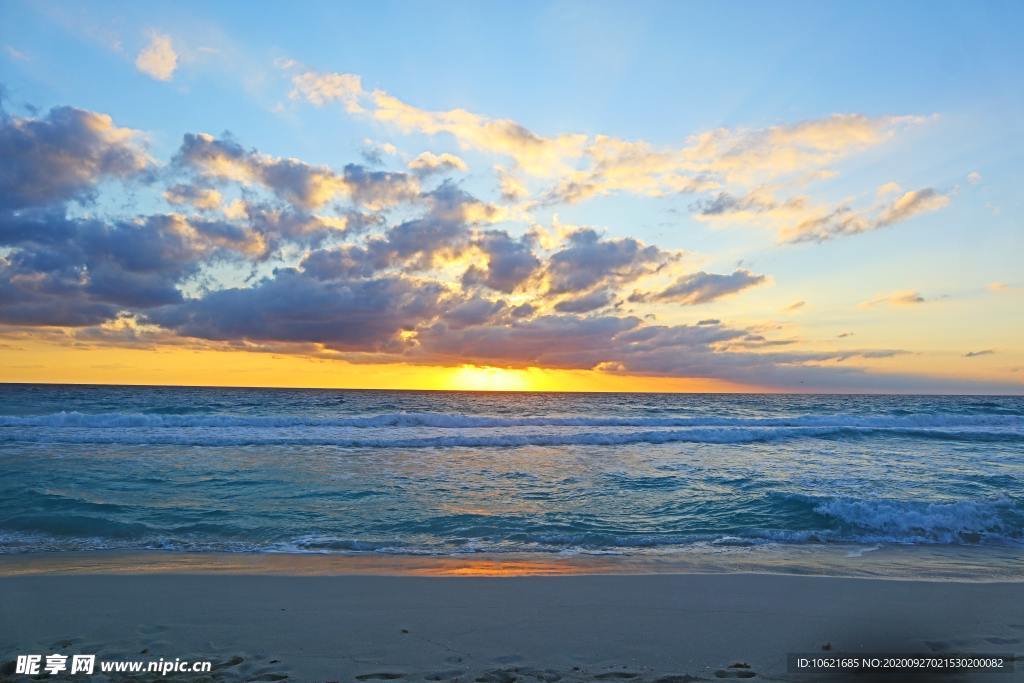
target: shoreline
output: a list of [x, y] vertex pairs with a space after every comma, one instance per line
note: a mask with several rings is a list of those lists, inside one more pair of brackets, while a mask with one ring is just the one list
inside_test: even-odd
[[576, 554], [526, 553], [443, 555], [348, 553], [128, 551], [112, 550], [0, 554], [0, 578], [39, 575], [112, 575], [157, 574], [323, 576], [412, 576], [461, 577], [704, 575], [756, 575], [936, 582], [988, 583], [1024, 583], [1024, 548], [1002, 546], [986, 547], [944, 546], [775, 546], [705, 549], [697, 551], [650, 554]]

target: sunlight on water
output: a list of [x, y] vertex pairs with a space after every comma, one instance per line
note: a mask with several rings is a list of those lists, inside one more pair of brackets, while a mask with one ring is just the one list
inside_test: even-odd
[[869, 562], [891, 547], [1024, 548], [1024, 398], [751, 395], [519, 394], [8, 386], [0, 388], [0, 552], [139, 550], [290, 553], [462, 558], [465, 573], [494, 571], [494, 555], [543, 554], [550, 558], [661, 558], [686, 553], [729, 565], [759, 549], [836, 548], [837, 562]]

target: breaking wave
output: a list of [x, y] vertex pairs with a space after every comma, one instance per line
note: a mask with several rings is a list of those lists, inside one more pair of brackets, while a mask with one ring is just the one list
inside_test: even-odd
[[1024, 429], [1024, 417], [1013, 415], [923, 414], [895, 416], [831, 415], [809, 415], [790, 417], [741, 418], [705, 416], [673, 417], [552, 416], [520, 417], [446, 414], [442, 413], [388, 413], [364, 416], [332, 417], [315, 417], [283, 415], [252, 416], [211, 414], [204, 415], [122, 413], [85, 413], [70, 411], [44, 415], [0, 416], [0, 427], [105, 428], [149, 428], [246, 427], [259, 428], [326, 427], [371, 428], [398, 427], [422, 427], [448, 429], [473, 428], [550, 427], [824, 427], [903, 428], [991, 427]]
[[517, 433], [397, 438], [360, 438], [334, 433], [306, 437], [300, 432], [285, 435], [255, 431], [236, 431], [229, 434], [207, 433], [116, 432], [97, 434], [74, 432], [43, 431], [34, 433], [0, 433], [0, 442], [106, 445], [162, 445], [223, 447], [267, 445], [282, 446], [333, 446], [347, 448], [386, 449], [441, 448], [471, 447], [478, 448], [545, 446], [609, 446], [633, 444], [699, 443], [718, 444], [741, 444], [803, 438], [837, 439], [879, 435], [891, 435], [918, 438], [974, 442], [1024, 442], [1024, 434], [1017, 432], [990, 432], [965, 430], [891, 429], [836, 426], [832, 427], [725, 428], [692, 428], [688, 429], [614, 432]]

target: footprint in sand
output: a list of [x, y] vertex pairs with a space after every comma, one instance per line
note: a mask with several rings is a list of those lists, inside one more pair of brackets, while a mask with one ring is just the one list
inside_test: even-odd
[[475, 679], [476, 683], [514, 683], [518, 677], [514, 672], [505, 670], [494, 670], [485, 673]]
[[464, 671], [460, 670], [451, 670], [447, 671], [440, 671], [427, 674], [424, 678], [428, 681], [444, 681], [451, 680], [463, 675]]
[[611, 672], [608, 672], [596, 675], [594, 678], [598, 680], [623, 679], [632, 679], [638, 677], [638, 673], [628, 672], [615, 671]]
[[355, 676], [355, 679], [361, 681], [386, 680], [393, 680], [405, 678], [405, 674], [400, 673], [382, 672], [380, 673], [373, 673], [363, 674]]
[[756, 672], [752, 671], [749, 664], [742, 662], [737, 662], [724, 669], [715, 672], [716, 678], [731, 678], [742, 679], [753, 678], [757, 676]]
[[244, 659], [240, 656], [236, 655], [225, 661], [220, 663], [214, 664], [211, 669], [215, 671], [223, 669], [234, 667], [239, 665], [243, 663]]
[[654, 683], [694, 683], [700, 681], [706, 681], [707, 679], [687, 674], [680, 675], [669, 675], [661, 677], [655, 680]]
[[80, 639], [71, 638], [67, 638], [56, 641], [51, 647], [55, 650], [64, 649], [72, 647], [75, 643], [80, 642]]
[[992, 637], [989, 637], [984, 639], [985, 641], [992, 644], [1001, 645], [1012, 645], [1017, 644], [1021, 642], [1021, 640], [1016, 638]]

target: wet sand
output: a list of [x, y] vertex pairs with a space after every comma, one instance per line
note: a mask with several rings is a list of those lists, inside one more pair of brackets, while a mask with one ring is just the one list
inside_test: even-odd
[[[27, 680], [11, 673], [16, 654], [97, 653], [100, 659], [209, 659], [216, 664], [211, 674], [155, 676], [158, 680], [451, 681], [481, 682], [609, 680], [678, 683], [702, 679], [803, 680], [846, 680], [787, 673], [787, 652], [1024, 653], [1024, 583], [887, 580], [751, 574], [518, 575], [460, 576], [393, 576], [360, 574], [306, 575], [229, 571], [196, 573], [154, 570], [139, 556], [140, 573], [90, 572], [89, 568], [13, 572], [10, 560], [0, 570], [0, 658], [4, 666], [0, 679]], [[922, 680], [1024, 681], [1021, 672], [944, 678], [934, 675]], [[147, 680], [146, 674], [122, 677], [126, 680]]]

